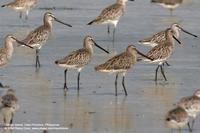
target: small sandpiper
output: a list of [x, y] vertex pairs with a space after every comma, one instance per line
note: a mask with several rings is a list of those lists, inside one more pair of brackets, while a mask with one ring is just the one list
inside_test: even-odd
[[180, 100], [177, 105], [181, 107], [186, 110], [186, 111], [188, 114], [192, 119], [192, 123], [190, 127], [191, 132], [193, 129], [196, 117], [200, 114], [200, 89], [199, 89], [197, 90], [196, 90], [194, 94], [191, 96], [185, 97]]
[[165, 122], [167, 126], [168, 127], [172, 129], [172, 133], [173, 133], [173, 129], [179, 129], [179, 133], [181, 133], [181, 129], [187, 125], [189, 121], [189, 117], [187, 113], [184, 109], [180, 107], [176, 107], [176, 108], [169, 111], [166, 116], [165, 121]]
[[0, 107], [0, 115], [2, 116], [3, 120], [2, 124], [4, 125], [2, 126], [11, 126], [9, 125], [13, 123], [13, 118], [15, 114], [15, 113], [19, 108], [18, 102], [18, 98], [17, 98], [14, 90], [12, 89], [8, 89], [6, 94], [5, 95], [1, 97], [1, 103], [2, 105]]

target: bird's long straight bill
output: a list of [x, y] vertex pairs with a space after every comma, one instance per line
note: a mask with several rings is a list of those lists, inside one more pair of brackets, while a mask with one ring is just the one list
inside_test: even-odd
[[69, 24], [65, 23], [61, 21], [56, 18], [54, 18], [55, 20], [56, 21], [60, 23], [69, 27], [73, 27]]
[[182, 43], [173, 35], [173, 38], [180, 44]]
[[23, 42], [20, 41], [13, 37], [14, 40], [16, 40], [16, 42], [20, 44], [30, 48], [32, 49], [34, 48], [28, 45]]
[[154, 60], [149, 57], [140, 52], [141, 51], [136, 50], [138, 54], [152, 61]]
[[198, 37], [198, 36], [187, 31], [182, 28], [180, 28], [182, 31], [192, 36], [197, 37]]
[[93, 41], [95, 46], [107, 53], [109, 54], [109, 52], [103, 48], [98, 45], [95, 41]]

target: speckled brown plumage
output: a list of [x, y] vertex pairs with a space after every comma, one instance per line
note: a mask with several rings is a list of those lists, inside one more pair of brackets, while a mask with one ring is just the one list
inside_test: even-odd
[[7, 52], [5, 51], [8, 51], [4, 48], [1, 48], [0, 51], [0, 66], [2, 66], [8, 63], [9, 59], [7, 56]]
[[188, 112], [189, 116], [194, 117], [192, 118], [196, 118], [196, 116], [200, 114], [200, 97], [194, 94], [195, 95], [191, 96], [185, 97], [180, 100], [177, 105], [183, 108]]
[[64, 75], [65, 80], [63, 81], [65, 82], [64, 85], [65, 95], [68, 88], [67, 87], [66, 81], [67, 83], [67, 73], [68, 69], [77, 69], [78, 73], [78, 79], [77, 77], [78, 85], [78, 92], [79, 90], [79, 84], [80, 76], [80, 72], [90, 61], [92, 57], [93, 53], [93, 45], [97, 46], [99, 48], [104, 51], [108, 53], [108, 52], [97, 44], [96, 43], [91, 36], [86, 36], [84, 40], [83, 47], [82, 49], [79, 49], [72, 52], [70, 54], [63, 58], [55, 61], [55, 65], [56, 64], [61, 67], [65, 68]]
[[151, 63], [158, 63], [158, 67], [156, 68], [155, 77], [155, 82], [157, 82], [157, 73], [159, 68], [161, 69], [161, 73], [163, 76], [166, 82], [167, 80], [167, 79], [164, 73], [163, 64], [163, 63], [167, 61], [167, 60], [171, 55], [173, 53], [174, 47], [174, 43], [175, 43], [173, 39], [176, 39], [180, 44], [180, 41], [176, 38], [175, 37], [173, 31], [170, 29], [168, 29], [165, 31], [166, 39], [164, 42], [160, 42], [157, 46], [153, 47], [146, 55], [153, 60], [144, 59], [144, 61], [147, 61]]
[[120, 54], [113, 57], [104, 63], [97, 66], [95, 68], [96, 71], [108, 73], [116, 73], [115, 84], [115, 96], [117, 96], [118, 95], [117, 90], [117, 84], [118, 74], [122, 73], [123, 75], [122, 81], [122, 85], [124, 90], [125, 95], [128, 95], [124, 82], [125, 82], [125, 75], [128, 69], [130, 69], [137, 61], [137, 54], [139, 54], [147, 58], [149, 58], [137, 50], [135, 46], [133, 45], [129, 45], [126, 49], [126, 51]]
[[94, 24], [92, 23], [97, 24], [101, 24], [107, 21], [111, 21], [118, 20], [122, 15], [124, 11], [124, 5], [117, 3], [115, 4], [114, 4], [104, 9], [97, 18], [90, 22], [89, 24]]
[[[86, 25], [101, 24], [108, 24], [108, 35], [110, 32], [110, 28], [109, 24], [110, 24], [114, 25], [113, 34], [113, 46], [114, 48], [115, 34], [115, 30], [117, 26], [118, 22], [120, 18], [123, 14], [125, 9], [126, 3], [128, 0], [118, 0], [117, 1], [116, 3], [105, 8], [100, 14], [100, 15]], [[135, 1], [133, 0], [129, 0], [130, 1]]]
[[91, 59], [92, 54], [91, 51], [87, 50], [89, 49], [81, 48], [83, 49], [76, 50], [74, 51], [70, 54], [62, 59], [56, 61], [56, 64], [74, 66], [77, 68], [81, 68], [86, 65], [88, 64]]
[[181, 122], [188, 121], [189, 117], [188, 119], [188, 114], [187, 113], [183, 108], [179, 107], [176, 108], [169, 111], [166, 117], [166, 121], [174, 120], [175, 121], [178, 123]]
[[51, 31], [51, 27], [50, 27], [47, 25], [43, 25], [30, 32], [27, 36], [23, 41], [25, 43], [28, 45], [29, 45], [36, 48], [41, 48], [43, 44], [45, 44], [49, 37]]
[[25, 18], [28, 19], [28, 15], [30, 10], [34, 7], [35, 7], [36, 3], [37, 5], [37, 0], [16, 0], [12, 2], [1, 6], [3, 7], [7, 7], [12, 9], [18, 12], [20, 12], [20, 18], [22, 18], [22, 13], [26, 13], [26, 14]]
[[0, 48], [0, 66], [3, 66], [7, 64], [11, 58], [14, 50], [13, 44], [17, 41], [15, 40], [14, 40], [12, 35], [7, 35], [4, 40], [5, 40], [4, 45], [4, 47], [2, 48]]
[[14, 90], [11, 89], [10, 88], [4, 96], [2, 96], [2, 102], [3, 106], [11, 107], [15, 107], [18, 101], [18, 99], [15, 94]]
[[173, 40], [172, 31], [173, 30], [169, 29], [165, 31], [166, 39], [164, 42], [160, 42], [160, 44], [156, 46], [147, 53], [146, 55], [155, 61], [156, 60], [160, 61], [165, 60], [167, 60], [169, 58], [173, 51], [174, 46], [173, 44]]
[[192, 96], [185, 97], [180, 100], [177, 104], [178, 106], [182, 108], [187, 112], [190, 117], [192, 117], [192, 123], [189, 123], [189, 127], [191, 132], [193, 129], [196, 117], [200, 114], [200, 89], [196, 91], [195, 92]]
[[56, 18], [52, 13], [48, 12], [47, 11], [44, 15], [43, 20], [43, 25], [42, 25], [38, 27], [34, 30], [29, 33], [22, 42], [23, 42], [32, 47], [36, 49], [36, 62], [35, 66], [36, 68], [40, 67], [39, 54], [39, 52], [42, 47], [46, 42], [47, 41], [52, 30], [53, 21], [56, 21], [69, 27], [73, 27], [72, 26], [61, 21]]
[[171, 29], [174, 36], [178, 39], [179, 39], [180, 35], [180, 31], [185, 32], [185, 33], [190, 35], [194, 37], [198, 37], [198, 36], [187, 31], [182, 28], [179, 24], [175, 23], [174, 23], [169, 27], [171, 28], [168, 28], [165, 30], [159, 32], [150, 37], [144, 39], [139, 41], [139, 43], [145, 45], [145, 46], [149, 46], [154, 47], [166, 41], [167, 40], [167, 36], [166, 32], [167, 33], [166, 31], [170, 29]]
[[136, 63], [136, 55], [133, 53], [129, 52], [129, 46], [126, 51], [127, 52], [120, 53], [122, 54], [117, 55], [105, 62], [105, 63], [95, 67], [95, 69], [96, 71], [107, 70], [107, 71], [112, 70], [125, 70], [125, 71], [131, 68], [132, 65]]
[[161, 31], [157, 33], [151, 37], [147, 38], [144, 39], [139, 41], [140, 43], [147, 42], [159, 43], [160, 42], [166, 41], [166, 37], [165, 33], [167, 33], [165, 31]]

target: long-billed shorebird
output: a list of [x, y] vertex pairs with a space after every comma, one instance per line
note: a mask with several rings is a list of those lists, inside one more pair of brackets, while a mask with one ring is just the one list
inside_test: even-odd
[[114, 46], [115, 36], [115, 30], [119, 21], [120, 17], [124, 14], [126, 3], [128, 1], [135, 1], [133, 0], [117, 0], [115, 4], [109, 6], [102, 11], [99, 16], [90, 22], [89, 21], [88, 25], [99, 24], [108, 24], [108, 34], [109, 32], [109, 24], [110, 24], [114, 25], [113, 36], [113, 44]]
[[166, 125], [170, 128], [172, 129], [172, 133], [173, 133], [173, 129], [179, 129], [179, 133], [181, 133], [181, 129], [186, 126], [189, 122], [189, 117], [187, 113], [184, 109], [180, 107], [176, 107], [176, 108], [169, 111], [166, 116], [165, 121]]
[[56, 60], [55, 63], [56, 64], [61, 67], [65, 68], [64, 75], [64, 87], [65, 93], [68, 89], [66, 81], [67, 79], [67, 73], [68, 69], [76, 69], [78, 72], [77, 84], [78, 86], [77, 88], [79, 92], [80, 73], [83, 68], [89, 63], [93, 55], [93, 45], [97, 46], [99, 48], [107, 53], [110, 53], [104, 49], [97, 44], [93, 39], [91, 36], [86, 36], [84, 40], [83, 47], [84, 48], [80, 49], [74, 51], [65, 57], [59, 60]]
[[[139, 41], [139, 45], [140, 44], [147, 46], [154, 47], [163, 42], [166, 41], [166, 33], [168, 32], [166, 32], [169, 28], [166, 28], [168, 29], [159, 32], [150, 37], [144, 39]], [[182, 31], [192, 36], [197, 37], [198, 37], [197, 35], [193, 34], [182, 28], [179, 24], [175, 23], [173, 23], [170, 28], [173, 31], [174, 35], [178, 40], [180, 36], [180, 31]], [[168, 65], [169, 66], [168, 62], [164, 62]]]
[[39, 54], [39, 52], [42, 47], [46, 42], [47, 41], [52, 30], [53, 21], [56, 21], [69, 27], [73, 27], [72, 26], [57, 19], [52, 13], [48, 12], [47, 11], [44, 15], [43, 21], [43, 25], [40, 26], [28, 34], [26, 38], [21, 42], [23, 42], [28, 45], [36, 49], [36, 62], [35, 66], [36, 68], [40, 67]]
[[[33, 47], [29, 46], [15, 38], [13, 35], [7, 35], [5, 38], [4, 47], [2, 48], [0, 48], [0, 67], [5, 66], [10, 60], [12, 56], [14, 48], [13, 49], [13, 44], [16, 42], [20, 44], [20, 45], [24, 45], [28, 47], [32, 47], [31, 48]], [[3, 87], [3, 86], [0, 82], [0, 86]]]
[[180, 100], [177, 105], [181, 107], [186, 110], [186, 111], [188, 114], [192, 119], [192, 123], [190, 127], [191, 132], [192, 130], [195, 122], [195, 118], [200, 114], [200, 89], [199, 89], [191, 96], [185, 97]]
[[[166, 28], [168, 29], [159, 32], [150, 37], [144, 39], [139, 41], [140, 44], [147, 46], [154, 47], [163, 42], [164, 41], [166, 41], [166, 32], [169, 28]], [[198, 37], [197, 35], [193, 34], [182, 28], [179, 24], [175, 23], [173, 23], [170, 28], [172, 30], [174, 34], [174, 35], [178, 40], [180, 36], [180, 31], [182, 31], [192, 36], [197, 37]]]
[[140, 54], [142, 56], [151, 60], [151, 59], [140, 52], [138, 51], [134, 45], [129, 45], [126, 49], [126, 51], [120, 54], [115, 56], [104, 63], [95, 67], [95, 70], [99, 72], [112, 73], [116, 73], [115, 84], [115, 94], [117, 97], [117, 83], [118, 75], [121, 74], [123, 75], [122, 81], [122, 85], [126, 96], [128, 94], [124, 83], [125, 77], [126, 72], [137, 62], [137, 54]]
[[19, 16], [21, 19], [24, 12], [25, 14], [25, 19], [28, 19], [28, 15], [31, 9], [37, 4], [37, 0], [14, 0], [16, 1], [6, 4], [5, 4], [0, 7], [6, 7], [10, 8], [14, 10], [20, 14]]
[[157, 73], [159, 68], [161, 69], [161, 73], [163, 76], [166, 82], [167, 80], [167, 79], [164, 73], [163, 64], [163, 63], [167, 61], [167, 60], [171, 55], [173, 53], [174, 47], [174, 43], [175, 43], [173, 39], [175, 39], [180, 45], [181, 43], [174, 35], [173, 30], [169, 29], [167, 29], [165, 34], [166, 34], [166, 38], [165, 41], [161, 42], [156, 46], [151, 49], [146, 55], [150, 58], [154, 60], [152, 61], [153, 60], [144, 59], [144, 61], [147, 61], [151, 63], [156, 63], [158, 64], [158, 68], [157, 66], [155, 76], [155, 80], [157, 83]]
[[183, 2], [183, 0], [151, 0], [152, 3], [155, 3], [161, 5], [161, 6], [170, 10], [170, 15], [172, 15], [174, 9], [180, 6]]

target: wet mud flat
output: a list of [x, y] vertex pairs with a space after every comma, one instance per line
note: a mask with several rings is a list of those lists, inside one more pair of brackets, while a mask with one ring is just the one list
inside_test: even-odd
[[[200, 67], [200, 50], [199, 39], [194, 38], [181, 33], [181, 40], [183, 45], [177, 45], [174, 53], [169, 60], [170, 66], [165, 69], [168, 81], [164, 83], [160, 74], [159, 81], [155, 86], [154, 79], [156, 65], [140, 62], [128, 71], [125, 82], [128, 93], [127, 98], [124, 95], [123, 89], [119, 81], [118, 89], [119, 93], [118, 97], [114, 97], [114, 81], [115, 75], [109, 75], [95, 72], [94, 66], [107, 60], [112, 55], [106, 55], [99, 50], [94, 48], [95, 53], [93, 59], [81, 72], [81, 83], [80, 94], [77, 95], [76, 84], [77, 72], [72, 70], [68, 74], [68, 81], [69, 90], [67, 96], [64, 97], [63, 88], [63, 70], [55, 65], [54, 61], [66, 55], [71, 51], [82, 47], [83, 39], [86, 35], [91, 35], [98, 44], [105, 48], [112, 46], [112, 35], [108, 36], [106, 26], [86, 26], [87, 23], [98, 15], [101, 9], [114, 2], [105, 0], [100, 1], [88, 0], [79, 1], [75, 0], [71, 1], [57, 0], [41, 0], [36, 8], [30, 13], [28, 21], [20, 20], [18, 14], [8, 9], [4, 9], [0, 8], [0, 33], [1, 47], [4, 37], [11, 32], [21, 38], [34, 28], [42, 23], [42, 17], [45, 11], [49, 11], [55, 13], [57, 17], [68, 23], [72, 24], [73, 28], [67, 28], [54, 22], [53, 33], [47, 43], [41, 50], [40, 60], [42, 65], [39, 71], [36, 71], [34, 67], [35, 59], [35, 51], [21, 47], [15, 47], [15, 51], [12, 59], [8, 66], [0, 69], [0, 81], [5, 84], [16, 90], [17, 95], [19, 98], [20, 109], [16, 114], [14, 118], [14, 123], [19, 124], [59, 124], [60, 127], [66, 127], [70, 129], [66, 130], [50, 130], [50, 133], [63, 133], [67, 132], [72, 133], [128, 133], [132, 132], [137, 133], [156, 132], [169, 133], [170, 131], [165, 125], [164, 118], [167, 111], [172, 108], [179, 99], [184, 96], [191, 95], [200, 85], [199, 79]], [[135, 44], [138, 49], [143, 52], [147, 52], [149, 48], [136, 44], [137, 41], [167, 27], [174, 22], [181, 22], [181, 25], [190, 32], [200, 35], [199, 22], [199, 9], [200, 1], [196, 0], [185, 1], [181, 6], [174, 11], [174, 15], [170, 17], [170, 11], [145, 0], [135, 1], [127, 4], [126, 12], [120, 21], [116, 33], [116, 41], [115, 46], [118, 53], [123, 51], [130, 44]], [[5, 133], [23, 133], [28, 132], [30, 133], [43, 132], [39, 130], [21, 130], [1, 131]], [[199, 119], [197, 119], [193, 133], [200, 131], [199, 124]], [[182, 133], [188, 133], [187, 126]], [[7, 2], [6, 0], [2, 0], [0, 4]], [[5, 92], [1, 88], [0, 93]]]

